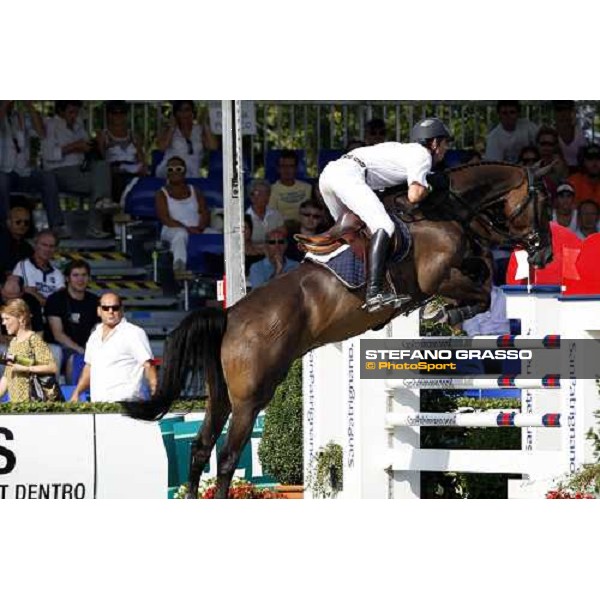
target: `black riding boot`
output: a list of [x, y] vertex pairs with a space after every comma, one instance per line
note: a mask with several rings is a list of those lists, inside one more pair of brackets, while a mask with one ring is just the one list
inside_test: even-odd
[[366, 293], [366, 307], [369, 312], [374, 312], [395, 303], [397, 299], [396, 295], [391, 292], [384, 292], [383, 286], [387, 259], [389, 252], [391, 239], [383, 229], [378, 229], [373, 235], [370, 241], [368, 265], [369, 270], [368, 275]]

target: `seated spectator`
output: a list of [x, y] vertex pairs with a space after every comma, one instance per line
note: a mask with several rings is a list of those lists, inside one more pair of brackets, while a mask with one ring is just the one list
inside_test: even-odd
[[62, 349], [64, 360], [64, 368], [67, 382], [72, 382], [73, 360], [78, 353], [82, 359], [87, 341], [92, 331], [100, 320], [97, 313], [98, 300], [97, 296], [87, 290], [90, 280], [90, 265], [84, 260], [73, 260], [66, 265], [64, 272], [66, 279], [66, 287], [53, 293], [48, 297], [44, 310], [49, 325], [50, 337], [46, 341], [58, 343]]
[[253, 221], [250, 215], [246, 213], [244, 216], [244, 237], [245, 259], [245, 273], [248, 277], [250, 268], [253, 264], [263, 259], [265, 255], [265, 244], [256, 244], [252, 241], [253, 227]]
[[167, 184], [157, 192], [155, 198], [157, 216], [163, 225], [161, 233], [161, 239], [169, 244], [173, 255], [173, 267], [175, 271], [185, 271], [187, 262], [187, 245], [189, 234], [198, 234], [204, 232], [210, 222], [210, 216], [204, 196], [200, 190], [186, 183], [186, 164], [184, 160], [176, 155], [167, 160]]
[[29, 380], [32, 373], [41, 375], [52, 374], [57, 375], [58, 369], [48, 346], [39, 334], [31, 330], [31, 316], [27, 305], [22, 299], [15, 299], [8, 302], [1, 310], [2, 323], [6, 329], [9, 335], [13, 337], [8, 347], [8, 354], [18, 357], [24, 357], [33, 359], [33, 365], [29, 366], [22, 365], [17, 362], [8, 362], [5, 371], [0, 380], [0, 398], [8, 391], [9, 402], [26, 402], [30, 400]]
[[499, 124], [491, 130], [486, 139], [485, 160], [502, 161], [516, 163], [523, 147], [534, 145], [538, 127], [525, 118], [519, 118], [520, 110], [520, 102], [515, 100], [502, 100], [497, 102], [497, 112], [499, 119]]
[[304, 201], [310, 199], [312, 192], [311, 184], [296, 179], [298, 163], [298, 158], [297, 153], [293, 150], [282, 150], [278, 160], [278, 165], [279, 179], [271, 186], [271, 196], [270, 203], [271, 207], [281, 213], [286, 223], [286, 227], [293, 227], [295, 220], [296, 226], [299, 222], [299, 206]]
[[375, 118], [368, 121], [365, 125], [365, 145], [369, 146], [385, 142], [387, 138], [387, 129], [384, 120], [379, 118]]
[[537, 146], [526, 146], [521, 149], [518, 159], [518, 164], [527, 167], [531, 167], [538, 163], [540, 159], [540, 155]]
[[199, 178], [204, 150], [216, 150], [219, 146], [216, 138], [211, 132], [207, 113], [205, 113], [200, 123], [195, 123], [196, 110], [193, 102], [189, 100], [179, 100], [172, 103], [173, 115], [168, 125], [158, 137], [157, 144], [159, 149], [164, 153], [164, 157], [156, 170], [156, 176], [163, 178], [167, 176], [167, 168], [169, 159], [175, 156], [181, 157], [185, 161], [188, 177]]
[[558, 135], [555, 129], [544, 125], [540, 127], [536, 136], [536, 142], [540, 157], [539, 164], [540, 167], [551, 167], [550, 171], [544, 176], [544, 180], [553, 197], [555, 197], [557, 184], [561, 181], [565, 180], [569, 175], [569, 169], [562, 155], [558, 141]]
[[46, 137], [43, 144], [44, 169], [53, 173], [58, 183], [59, 191], [63, 192], [89, 195], [93, 204], [90, 216], [87, 234], [94, 238], [105, 238], [112, 235], [102, 230], [102, 216], [100, 211], [113, 212], [120, 210], [120, 206], [112, 201], [110, 170], [107, 163], [94, 151], [95, 146], [91, 141], [80, 117], [81, 101], [70, 100], [57, 103], [56, 116], [46, 121]]
[[593, 200], [584, 200], [579, 206], [577, 210], [577, 227], [575, 230], [576, 235], [581, 239], [584, 239], [593, 234], [597, 233], [599, 230], [598, 222], [600, 214], [600, 206]]
[[283, 216], [276, 210], [269, 206], [271, 186], [268, 181], [261, 179], [255, 179], [250, 183], [249, 190], [249, 195], [251, 206], [247, 209], [246, 214], [250, 216], [252, 220], [252, 242], [256, 244], [263, 244], [266, 236], [266, 232], [279, 227], [283, 226], [284, 222]]
[[574, 207], [575, 192], [572, 186], [567, 182], [558, 185], [555, 204], [555, 208], [553, 209], [552, 220], [574, 231], [577, 229], [577, 212]]
[[314, 199], [310, 199], [303, 202], [300, 206], [300, 227], [294, 231], [290, 231], [290, 238], [286, 255], [290, 259], [299, 262], [303, 260], [305, 252], [300, 249], [293, 238], [294, 233], [300, 233], [304, 235], [314, 235], [325, 230], [325, 208], [323, 204]]
[[23, 279], [25, 291], [35, 296], [42, 306], [46, 304], [46, 299], [54, 292], [64, 287], [65, 282], [62, 272], [51, 264], [58, 242], [56, 235], [50, 230], [43, 230], [37, 234], [34, 240], [34, 251], [32, 256], [17, 263], [13, 270], [13, 274], [19, 276]]
[[570, 176], [569, 181], [575, 190], [575, 206], [577, 207], [585, 200], [591, 199], [600, 205], [600, 145], [596, 144], [591, 144], [582, 149], [581, 160], [581, 171]]
[[[26, 303], [29, 309], [31, 318], [31, 329], [35, 332], [43, 334], [44, 328], [44, 324], [42, 307], [38, 300], [32, 294], [25, 292], [22, 279], [15, 275], [9, 275], [1, 289], [0, 294], [2, 304], [6, 304], [12, 300], [21, 299]], [[3, 336], [8, 335], [5, 329], [2, 325], [1, 332]]]
[[115, 293], [106, 293], [101, 296], [97, 311], [101, 323], [92, 333], [85, 347], [85, 365], [69, 401], [77, 402], [81, 393], [90, 387], [91, 402], [113, 402], [141, 397], [144, 377], [148, 383], [151, 395], [155, 393], [157, 384], [157, 375], [147, 334], [143, 329], [126, 321], [122, 299]]
[[265, 245], [265, 258], [260, 261], [253, 264], [250, 269], [249, 279], [250, 287], [255, 288], [261, 286], [282, 273], [286, 273], [297, 267], [299, 263], [293, 260], [286, 258], [285, 254], [288, 243], [287, 239], [288, 235], [288, 231], [284, 226], [270, 231], [267, 234]]
[[19, 206], [10, 209], [9, 216], [6, 222], [7, 227], [0, 230], [0, 283], [3, 282], [7, 274], [11, 273], [17, 263], [23, 259], [30, 258], [33, 254], [33, 248], [29, 242], [25, 239], [31, 223], [31, 213], [27, 208]]
[[30, 101], [25, 101], [26, 113], [19, 112], [14, 109], [14, 101], [0, 101], [0, 223], [7, 219], [10, 206], [10, 194], [16, 192], [41, 194], [42, 202], [47, 214], [49, 226], [61, 237], [69, 237], [64, 222], [64, 215], [60, 207], [57, 182], [53, 173], [32, 168], [31, 143], [33, 138], [45, 139], [45, 128], [41, 116]]
[[577, 121], [575, 101], [569, 100], [553, 101], [555, 125], [558, 135], [558, 140], [561, 151], [571, 173], [577, 170], [579, 153], [583, 147], [587, 145], [586, 137]]
[[142, 176], [147, 175], [141, 141], [128, 127], [128, 119], [129, 105], [123, 101], [108, 101], [106, 105], [107, 128], [97, 132], [96, 138], [100, 156], [109, 164], [111, 172], [112, 198], [115, 203], [120, 203], [123, 192], [134, 176]]

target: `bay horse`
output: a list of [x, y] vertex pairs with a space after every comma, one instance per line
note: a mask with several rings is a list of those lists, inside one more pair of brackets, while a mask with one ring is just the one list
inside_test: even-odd
[[[306, 260], [295, 269], [254, 290], [227, 310], [200, 309], [188, 315], [166, 340], [159, 387], [155, 395], [147, 402], [129, 401], [122, 403], [127, 414], [135, 418], [153, 420], [165, 415], [191, 375], [203, 371], [208, 389], [208, 398], [204, 423], [193, 444], [190, 463], [189, 498], [196, 498], [200, 478], [218, 438], [230, 414], [231, 420], [226, 441], [218, 456], [216, 497], [225, 499], [242, 449], [249, 439], [257, 415], [269, 402], [293, 361], [312, 349], [358, 335], [369, 329], [382, 327], [398, 314], [407, 313], [424, 304], [435, 294], [458, 300], [458, 308], [468, 308], [467, 316], [488, 309], [491, 285], [489, 273], [474, 278], [471, 262], [484, 259], [486, 248], [491, 242], [517, 244], [527, 250], [530, 263], [542, 268], [552, 258], [547, 192], [535, 180], [535, 174], [521, 167], [502, 163], [479, 163], [448, 170], [449, 190], [439, 202], [432, 195], [430, 208], [427, 200], [420, 211], [408, 219], [412, 245], [409, 254], [398, 266], [403, 283], [402, 291], [411, 295], [410, 305], [370, 313], [363, 309], [364, 289], [350, 290], [325, 268]], [[391, 189], [382, 194], [382, 201], [392, 212], [404, 206], [406, 192]]]

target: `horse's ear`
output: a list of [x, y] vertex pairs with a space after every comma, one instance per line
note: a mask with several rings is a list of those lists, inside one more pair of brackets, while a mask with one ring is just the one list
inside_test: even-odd
[[534, 179], [538, 179], [548, 174], [552, 169], [555, 166], [554, 162], [542, 167], [539, 162], [532, 166], [532, 171]]

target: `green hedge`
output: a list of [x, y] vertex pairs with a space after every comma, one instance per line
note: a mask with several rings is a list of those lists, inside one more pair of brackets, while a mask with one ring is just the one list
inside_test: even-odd
[[[98, 414], [119, 413], [123, 412], [119, 403], [106, 403], [100, 402], [94, 403], [86, 402], [72, 403], [68, 402], [64, 403], [36, 402], [12, 403], [9, 402], [0, 404], [0, 414], [6, 414], [57, 413], [67, 414], [96, 413]], [[203, 400], [181, 400], [173, 403], [170, 412], [196, 412], [204, 409], [206, 402]]]

